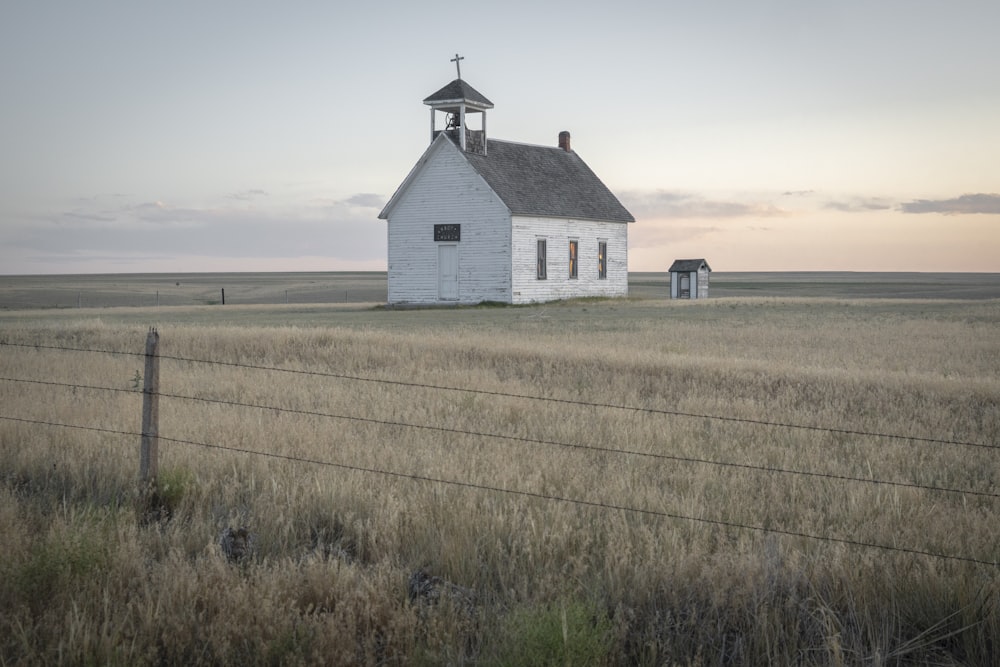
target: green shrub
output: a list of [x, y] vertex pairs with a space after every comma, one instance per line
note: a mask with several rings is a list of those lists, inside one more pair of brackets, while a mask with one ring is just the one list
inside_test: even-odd
[[533, 666], [566, 665], [581, 666], [606, 664], [612, 647], [611, 623], [607, 616], [596, 605], [570, 599], [533, 607], [515, 609], [502, 625], [494, 644], [488, 651], [487, 661], [499, 665]]
[[85, 535], [53, 536], [34, 545], [27, 559], [15, 569], [13, 577], [14, 588], [21, 599], [36, 612], [50, 602], [53, 597], [63, 592], [75, 592], [77, 584], [107, 564], [107, 558], [98, 537]]
[[159, 472], [157, 489], [161, 500], [172, 512], [176, 510], [182, 499], [194, 485], [194, 475], [185, 468], [172, 468]]
[[183, 499], [194, 486], [194, 475], [185, 468], [172, 468], [160, 472], [157, 477], [156, 484], [141, 492], [137, 504], [138, 517], [141, 525], [147, 525], [163, 521], [168, 521], [175, 515]]

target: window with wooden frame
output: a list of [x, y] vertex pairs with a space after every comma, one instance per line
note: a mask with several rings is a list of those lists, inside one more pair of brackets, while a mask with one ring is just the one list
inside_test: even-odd
[[607, 241], [599, 241], [598, 246], [598, 279], [607, 279]]
[[537, 279], [542, 280], [547, 278], [546, 239], [537, 239], [536, 274]]
[[569, 279], [575, 279], [578, 277], [578, 241], [572, 239], [569, 243]]

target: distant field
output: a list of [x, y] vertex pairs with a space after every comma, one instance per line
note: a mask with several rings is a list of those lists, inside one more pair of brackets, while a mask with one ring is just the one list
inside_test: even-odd
[[0, 309], [138, 307], [219, 305], [223, 300], [232, 305], [273, 304], [385, 302], [386, 298], [386, 274], [379, 272], [332, 272], [316, 273], [199, 273], [177, 274], [116, 274], [25, 276], [0, 276]]
[[[108, 274], [94, 275], [0, 276], [0, 310], [221, 305], [224, 297], [227, 305], [385, 303], [387, 296], [385, 272]], [[709, 293], [710, 297], [754, 296], [783, 297], [984, 299], [1000, 298], [1000, 274], [807, 272], [740, 273], [713, 273]], [[639, 299], [666, 299], [669, 294], [669, 273], [633, 272], [630, 276], [630, 296]]]
[[[630, 299], [576, 300], [522, 307], [386, 309], [384, 273], [294, 273], [0, 278], [0, 611], [0, 664], [153, 664], [994, 665], [1000, 632], [998, 448], [1000, 444], [1000, 276], [946, 274], [715, 274], [707, 301], [668, 301], [666, 274], [633, 274]], [[152, 525], [137, 499], [145, 339], [151, 326], [160, 332], [160, 486], [170, 517]], [[256, 553], [238, 566], [227, 562], [219, 531], [244, 525], [257, 536]], [[419, 567], [440, 578], [441, 604], [409, 587]]]
[[[886, 273], [864, 272], [731, 272], [711, 274], [709, 297], [749, 296], [859, 298], [980, 299], [1000, 298], [1000, 274], [966, 273]], [[669, 275], [664, 273], [646, 273], [632, 272], [630, 276], [630, 295], [642, 298], [654, 298], [668, 293]]]

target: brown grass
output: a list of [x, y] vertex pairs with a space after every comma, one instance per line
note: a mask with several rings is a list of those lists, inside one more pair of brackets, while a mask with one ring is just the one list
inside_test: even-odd
[[[997, 551], [997, 450], [837, 432], [827, 428], [995, 445], [1000, 428], [1000, 302], [785, 299], [715, 299], [700, 303], [601, 301], [522, 308], [419, 311], [313, 311], [299, 328], [289, 310], [283, 326], [255, 327], [190, 323], [186, 311], [144, 310], [160, 333], [162, 355], [304, 371], [299, 373], [162, 359], [161, 389], [161, 404], [161, 491], [172, 509], [171, 520], [146, 525], [137, 520], [138, 436], [139, 422], [141, 357], [14, 346], [19, 343], [142, 353], [147, 326], [114, 324], [111, 310], [73, 319], [6, 316], [0, 326], [0, 376], [23, 381], [0, 381], [1, 417], [92, 427], [96, 432], [0, 418], [0, 529], [6, 548], [0, 567], [0, 653], [3, 663], [370, 664], [992, 664], [1000, 632], [996, 565]], [[435, 606], [408, 599], [407, 578], [420, 566], [476, 599], [473, 606], [444, 594]], [[246, 525], [256, 536], [255, 560], [229, 564], [217, 545], [221, 529]], [[800, 429], [664, 413], [677, 412], [817, 427]], [[313, 326], [317, 312], [329, 313], [330, 326]], [[468, 388], [449, 392], [413, 384]]]

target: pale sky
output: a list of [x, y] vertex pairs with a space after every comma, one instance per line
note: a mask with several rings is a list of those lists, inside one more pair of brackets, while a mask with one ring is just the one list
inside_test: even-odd
[[4, 0], [0, 4], [0, 274], [135, 272], [386, 270], [386, 229], [377, 214], [429, 144], [429, 112], [422, 100], [455, 78], [454, 54], [462, 54], [462, 78], [495, 103], [486, 120], [491, 138], [555, 146], [559, 130], [571, 131], [573, 147], [637, 218], [629, 230], [629, 269], [664, 272], [675, 258], [705, 257], [715, 271], [788, 271], [811, 270], [1000, 272], [1000, 3], [995, 0], [805, 0], [553, 2], [288, 1], [283, 2]]

